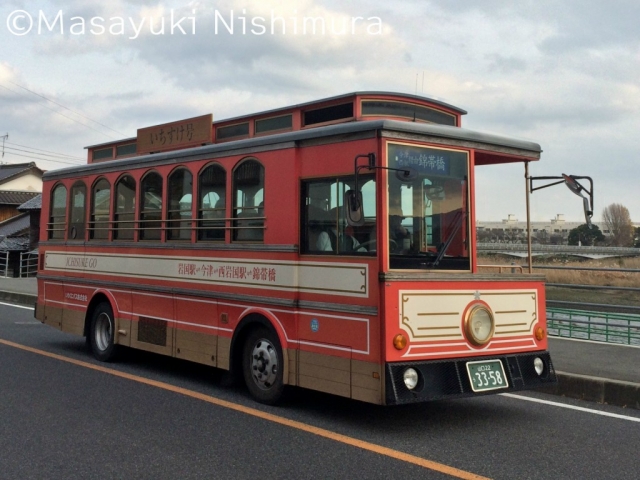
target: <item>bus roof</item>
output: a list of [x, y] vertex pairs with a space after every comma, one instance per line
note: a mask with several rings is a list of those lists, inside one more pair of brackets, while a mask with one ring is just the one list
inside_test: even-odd
[[336, 124], [307, 129], [250, 138], [144, 155], [48, 171], [43, 175], [43, 180], [59, 179], [80, 174], [96, 174], [155, 165], [168, 164], [218, 157], [225, 154], [231, 155], [254, 154], [262, 150], [271, 150], [275, 148], [293, 148], [308, 140], [341, 136], [341, 141], [345, 140], [345, 135], [360, 138], [373, 137], [377, 132], [383, 137], [410, 140], [415, 140], [476, 149], [476, 165], [538, 160], [542, 151], [539, 143], [494, 134], [475, 131], [452, 126], [393, 120], [371, 120]]

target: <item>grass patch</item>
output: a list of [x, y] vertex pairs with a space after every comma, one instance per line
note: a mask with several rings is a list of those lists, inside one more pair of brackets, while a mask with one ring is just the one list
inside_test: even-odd
[[[534, 273], [544, 275], [547, 283], [582, 285], [624, 287], [640, 288], [640, 257], [634, 257], [598, 259], [599, 260], [582, 259], [566, 256], [536, 256], [533, 260]], [[633, 312], [629, 310], [619, 310], [628, 313], [640, 313], [640, 292], [619, 291], [602, 289], [592, 290], [546, 286], [546, 294], [548, 300], [617, 305], [639, 306], [638, 312]], [[481, 265], [523, 265], [527, 263], [526, 259], [520, 259], [498, 254], [487, 254], [479, 257], [477, 262]], [[614, 268], [635, 269], [639, 272], [586, 271], [576, 270], [557, 270], [535, 269], [536, 266], [584, 267], [597, 268]]]

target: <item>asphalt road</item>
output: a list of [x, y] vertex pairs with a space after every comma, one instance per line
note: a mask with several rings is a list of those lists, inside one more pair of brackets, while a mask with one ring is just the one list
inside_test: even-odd
[[81, 338], [62, 333], [33, 320], [33, 310], [0, 304], [0, 479], [182, 478], [296, 478], [361, 478], [408, 479], [471, 478], [475, 475], [499, 479], [639, 479], [640, 411], [571, 400], [537, 393], [524, 396], [501, 395], [400, 407], [384, 408], [302, 390], [293, 391], [281, 407], [268, 407], [254, 403], [241, 386], [224, 386], [220, 371], [143, 352], [126, 351], [118, 363], [102, 364], [94, 360]]

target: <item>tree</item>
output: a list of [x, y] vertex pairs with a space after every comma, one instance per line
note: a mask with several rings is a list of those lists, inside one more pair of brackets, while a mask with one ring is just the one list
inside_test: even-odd
[[592, 246], [596, 244], [596, 242], [602, 242], [606, 239], [598, 226], [594, 224], [590, 227], [586, 224], [584, 224], [571, 230], [570, 231], [568, 237], [568, 245], [579, 245]]
[[628, 247], [633, 245], [633, 237], [634, 231], [628, 209], [620, 204], [614, 203], [604, 208], [602, 216], [603, 221], [610, 234], [610, 241], [613, 246]]
[[546, 229], [540, 229], [535, 235], [539, 243], [545, 245], [548, 243], [549, 239], [549, 235]]

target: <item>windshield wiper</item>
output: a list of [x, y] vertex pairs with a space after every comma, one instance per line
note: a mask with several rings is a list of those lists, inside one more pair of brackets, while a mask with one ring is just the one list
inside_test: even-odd
[[445, 242], [441, 243], [438, 248], [438, 254], [436, 258], [432, 264], [432, 266], [437, 266], [442, 259], [462, 225], [463, 221], [467, 214], [459, 210], [456, 214], [453, 220], [454, 227], [453, 230]]

